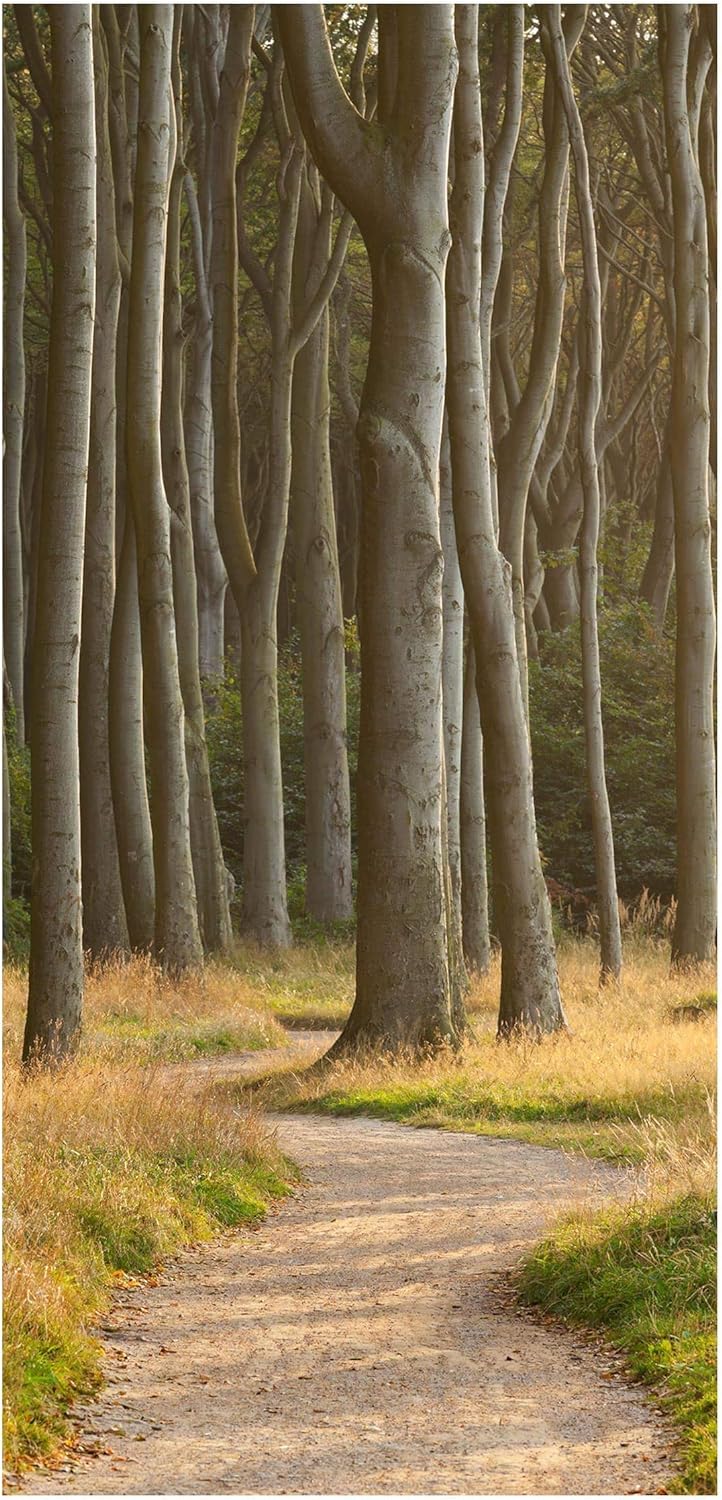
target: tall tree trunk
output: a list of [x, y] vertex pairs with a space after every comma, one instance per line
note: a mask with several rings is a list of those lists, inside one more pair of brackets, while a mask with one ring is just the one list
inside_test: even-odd
[[4, 299], [3, 436], [3, 609], [4, 657], [12, 692], [18, 742], [25, 742], [24, 681], [25, 613], [21, 519], [21, 477], [25, 404], [24, 306], [27, 259], [25, 220], [18, 200], [18, 165], [15, 123], [3, 72], [3, 217], [5, 232], [7, 276]]
[[[580, 540], [580, 599], [583, 695], [587, 774], [590, 797], [600, 935], [601, 979], [618, 978], [623, 964], [612, 825], [606, 783], [598, 627], [598, 546], [602, 507], [600, 491], [600, 458], [597, 442], [597, 427], [602, 393], [602, 302], [594, 212], [586, 141], [573, 86], [563, 32], [560, 6], [552, 5], [544, 14], [542, 25], [548, 28], [548, 47], [567, 119], [575, 170], [575, 183], [581, 235], [584, 280], [580, 345], [579, 452], [584, 508]], [[577, 7], [585, 16], [587, 8]]]
[[676, 658], [677, 911], [672, 943], [672, 959], [680, 964], [710, 959], [714, 950], [716, 911], [715, 763], [713, 705], [715, 641], [715, 609], [710, 547], [709, 467], [710, 416], [708, 398], [710, 335], [709, 279], [706, 206], [698, 155], [698, 116], [712, 52], [700, 26], [700, 7], [685, 4], [659, 8], [665, 124], [673, 209], [676, 330], [671, 399], [670, 444], [674, 506], [677, 621]]
[[[551, 77], [544, 78], [543, 121], [545, 146], [544, 173], [539, 202], [539, 271], [528, 372], [523, 391], [518, 388], [512, 367], [513, 401], [508, 429], [497, 446], [500, 544], [505, 557], [511, 564], [518, 658], [526, 714], [528, 718], [528, 683], [524, 602], [523, 555], [526, 510], [531, 482], [551, 411], [559, 357], [566, 288], [565, 257], [568, 198], [568, 168], [569, 146], [566, 120]], [[567, 23], [567, 45], [570, 56], [577, 42], [584, 19]], [[509, 335], [504, 329], [502, 338], [505, 343]]]
[[115, 588], [116, 380], [117, 331], [121, 289], [115, 216], [115, 201], [107, 113], [108, 77], [97, 10], [93, 18], [96, 122], [98, 239], [95, 328], [94, 332], [89, 466], [87, 499], [79, 692], [79, 728], [83, 912], [83, 946], [92, 959], [128, 948], [128, 935], [120, 877], [110, 773], [108, 692], [110, 645]]
[[[185, 167], [180, 154], [174, 168], [169, 202], [163, 338], [162, 439], [164, 481], [170, 507], [170, 534], [180, 687], [183, 701], [185, 749], [189, 789], [190, 837], [200, 933], [207, 952], [223, 953], [229, 948], [232, 938], [226, 875], [211, 786], [199, 663], [197, 597], [188, 470], [186, 461], [182, 405], [183, 369], [183, 339], [180, 253], [182, 197]], [[175, 110], [178, 133], [182, 129], [179, 64], [174, 67]]]
[[366, 1044], [422, 1048], [456, 1040], [447, 936], [443, 821], [445, 817], [441, 683], [443, 558], [440, 545], [438, 479], [444, 392], [444, 274], [448, 243], [447, 162], [456, 69], [452, 6], [396, 8], [393, 48], [384, 32], [384, 101], [393, 96], [392, 110], [381, 109], [379, 124], [365, 125], [344, 94], [331, 55], [321, 6], [279, 7], [281, 35], [299, 117], [321, 171], [360, 224], [371, 262], [373, 305], [369, 360], [359, 423], [363, 492], [360, 580], [362, 689], [358, 782], [359, 858], [356, 998], [338, 1047]]
[[488, 971], [490, 959], [490, 947], [486, 850], [486, 820], [483, 777], [483, 744], [473, 643], [469, 639], [464, 677], [464, 692], [460, 779], [460, 841], [463, 950], [468, 970], [481, 976]]
[[170, 87], [172, 15], [171, 6], [146, 6], [140, 17], [140, 76], [137, 161], [134, 198], [133, 247], [129, 301], [126, 451], [129, 491], [136, 532], [145, 711], [150, 777], [150, 799], [156, 896], [154, 939], [155, 954], [169, 972], [180, 972], [200, 962], [202, 953], [197, 914], [189, 828], [189, 792], [184, 740], [184, 713], [180, 682], [174, 610], [169, 511], [163, 481], [161, 447], [162, 318], [169, 184], [174, 152]]
[[292, 363], [276, 359], [272, 377], [271, 428], [281, 439], [280, 452], [273, 445], [269, 480], [270, 510], [264, 517], [255, 560], [253, 555], [242, 504], [240, 459], [241, 443], [237, 390], [238, 314], [238, 227], [236, 205], [236, 167], [239, 134], [248, 86], [254, 7], [237, 5], [231, 12], [213, 133], [211, 293], [214, 325], [212, 398], [214, 423], [214, 486], [216, 526], [241, 629], [241, 685], [244, 768], [244, 868], [241, 921], [245, 932], [263, 944], [284, 946], [291, 940], [286, 898], [283, 805], [278, 709], [276, 615], [286, 519], [282, 498], [290, 480], [290, 415]]
[[491, 842], [495, 916], [502, 947], [502, 983], [498, 1030], [502, 1036], [523, 1027], [537, 1033], [554, 1031], [564, 1024], [552, 931], [551, 912], [538, 851], [532, 785], [531, 754], [518, 665], [510, 567], [497, 548], [490, 468], [491, 440], [480, 340], [481, 242], [484, 184], [478, 45], [478, 11], [476, 6], [456, 7], [456, 32], [460, 66], [454, 113], [454, 184], [451, 197], [452, 244], [447, 273], [448, 374], [447, 391], [457, 545], [474, 643], [484, 745], [488, 824]]
[[444, 564], [442, 591], [443, 614], [442, 700], [448, 835], [448, 854], [450, 889], [450, 925], [459, 953], [463, 954], [461, 844], [460, 819], [461, 765], [463, 712], [464, 598], [458, 559], [454, 526], [451, 463], [447, 421], [445, 421], [442, 438], [440, 474], [440, 530]]
[[33, 872], [31, 906], [31, 946], [28, 1008], [23, 1047], [23, 1060], [56, 1061], [70, 1054], [76, 1045], [81, 1022], [83, 976], [78, 726], [78, 680], [82, 598], [83, 552], [90, 423], [96, 241], [95, 125], [91, 6], [67, 4], [50, 10], [54, 122], [53, 145], [55, 177], [64, 189], [55, 196], [53, 227], [54, 269], [49, 354], [47, 439], [44, 460], [42, 514], [39, 538], [38, 593], [33, 656], [33, 700], [31, 738]]
[[[344, 633], [330, 453], [329, 316], [327, 307], [310, 337], [296, 357], [293, 380], [291, 517], [296, 558], [296, 607], [303, 667], [306, 846], [306, 909], [311, 916], [323, 922], [341, 921], [352, 916], [350, 790], [347, 752]], [[324, 237], [314, 186], [303, 173], [294, 259], [294, 321], [298, 322], [323, 275], [330, 256], [330, 213]]]
[[211, 233], [209, 225], [204, 236], [195, 190], [190, 174], [186, 174], [185, 181], [191, 223], [196, 290], [196, 309], [186, 383], [184, 430], [189, 476], [195, 565], [198, 599], [199, 662], [201, 678], [211, 684], [222, 678], [224, 667], [224, 612], [227, 584], [227, 576], [218, 541], [213, 510], [213, 421], [211, 387], [212, 377], [213, 321], [205, 268], [204, 250]]
[[[143, 709], [143, 679], [135, 527], [128, 491], [126, 402], [128, 381], [129, 272], [132, 258], [133, 204], [137, 127], [137, 75], [138, 53], [137, 7], [123, 17], [123, 37], [115, 7], [103, 5], [100, 14], [108, 48], [110, 93], [109, 119], [119, 256], [123, 278], [117, 338], [116, 413], [116, 533], [118, 560], [109, 665], [109, 701], [110, 771], [121, 881], [131, 948], [135, 951], [152, 950], [155, 921], [155, 885], [152, 835], [146, 773]], [[133, 57], [132, 66], [125, 66], [126, 51]]]

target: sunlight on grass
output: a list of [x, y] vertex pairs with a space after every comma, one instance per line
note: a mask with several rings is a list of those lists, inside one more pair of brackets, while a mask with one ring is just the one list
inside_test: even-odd
[[286, 1192], [295, 1175], [253, 1109], [234, 1107], [212, 1091], [148, 1070], [120, 1066], [113, 1062], [77, 1061], [54, 1073], [22, 1074], [16, 1063], [5, 1061], [4, 1283], [5, 1459], [12, 1466], [50, 1451], [66, 1433], [65, 1409], [77, 1393], [91, 1390], [99, 1381], [100, 1349], [90, 1329], [108, 1303], [116, 1273], [136, 1275], [150, 1271], [163, 1256], [217, 1233], [221, 1228], [259, 1219], [270, 1200]]
[[493, 1128], [548, 1144], [576, 1145], [592, 1154], [638, 1158], [641, 1153], [638, 1125], [648, 1118], [673, 1121], [680, 1138], [707, 1120], [707, 1100], [715, 1084], [715, 1020], [711, 1009], [687, 1025], [672, 1018], [673, 1006], [692, 1004], [696, 996], [714, 983], [713, 973], [670, 974], [667, 947], [646, 939], [630, 945], [622, 983], [599, 990], [597, 952], [592, 942], [568, 940], [560, 946], [560, 972], [570, 1031], [538, 1042], [520, 1038], [500, 1044], [495, 1035], [499, 980], [498, 959], [487, 976], [475, 982], [467, 1000], [476, 1038], [457, 1056], [445, 1053], [425, 1061], [364, 1058], [344, 1059], [302, 1075], [284, 1074], [268, 1084], [264, 1097], [272, 1105], [290, 1104], [344, 1114], [367, 1113], [418, 1125], [443, 1125], [464, 1129]]
[[[195, 1057], [283, 1045], [285, 1038], [280, 1024], [271, 1013], [264, 993], [229, 963], [209, 962], [202, 971], [178, 980], [168, 979], [150, 958], [138, 956], [125, 963], [113, 962], [91, 969], [87, 975], [84, 1005], [81, 1056], [128, 1062], [181, 1061]], [[20, 1051], [27, 993], [27, 971], [7, 965], [4, 972], [4, 1041], [6, 1054], [16, 1054]]]
[[233, 963], [236, 970], [249, 984], [259, 1003], [264, 1003], [277, 1019], [292, 1028], [319, 1029], [341, 1029], [350, 1011], [354, 990], [354, 947], [352, 943], [319, 943], [312, 946], [299, 946], [270, 953], [251, 944], [238, 942], [234, 948]]

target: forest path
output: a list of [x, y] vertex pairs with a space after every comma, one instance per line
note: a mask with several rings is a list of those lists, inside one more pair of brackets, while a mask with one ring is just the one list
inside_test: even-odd
[[563, 1204], [626, 1195], [633, 1190], [632, 1174], [549, 1149], [513, 1142], [373, 1121], [278, 1116], [278, 1140], [308, 1174], [297, 1195], [276, 1207], [261, 1226], [185, 1252], [153, 1285], [120, 1294], [103, 1328], [108, 1384], [100, 1398], [78, 1409], [78, 1448], [59, 1470], [28, 1475], [21, 1488], [34, 1494], [582, 1494], [664, 1493], [672, 1439], [663, 1420], [602, 1345], [515, 1309], [503, 1275]]

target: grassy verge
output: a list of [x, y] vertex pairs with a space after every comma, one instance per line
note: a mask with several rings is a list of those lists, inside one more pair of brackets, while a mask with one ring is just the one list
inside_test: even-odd
[[569, 941], [560, 947], [560, 971], [571, 1032], [537, 1043], [521, 1040], [499, 1045], [495, 1037], [498, 967], [471, 989], [469, 1006], [475, 1037], [459, 1057], [443, 1056], [427, 1060], [358, 1058], [306, 1074], [277, 1075], [266, 1087], [265, 1102], [341, 1115], [366, 1114], [417, 1126], [432, 1126], [512, 1137], [544, 1145], [561, 1146], [614, 1160], [641, 1161], [649, 1150], [643, 1127], [651, 1119], [669, 1123], [681, 1137], [709, 1127], [708, 1098], [715, 1085], [715, 1010], [700, 1007], [690, 1022], [680, 1021], [680, 1008], [693, 1007], [707, 975], [670, 975], [666, 948], [651, 942], [638, 943], [629, 953], [622, 985], [599, 992], [596, 948], [591, 942]]
[[433, 1126], [515, 1138], [542, 1145], [559, 1146], [614, 1160], [646, 1163], [645, 1195], [623, 1209], [568, 1216], [526, 1261], [519, 1279], [520, 1295], [555, 1314], [602, 1330], [626, 1356], [632, 1372], [655, 1386], [673, 1416], [681, 1436], [679, 1492], [714, 1493], [715, 1425], [714, 1221], [711, 1213], [715, 1183], [714, 1157], [715, 1017], [712, 973], [670, 975], [667, 948], [647, 939], [629, 943], [622, 985], [598, 991], [596, 947], [590, 942], [567, 941], [560, 946], [560, 972], [571, 1033], [536, 1044], [517, 1040], [500, 1046], [494, 1036], [498, 971], [474, 986], [469, 1002], [476, 1038], [459, 1057], [443, 1056], [424, 1061], [359, 1058], [268, 1081], [262, 1094], [268, 1104], [342, 1115], [367, 1114], [416, 1126]]
[[693, 1191], [667, 1199], [594, 1215], [575, 1214], [559, 1224], [524, 1263], [518, 1282], [522, 1299], [570, 1322], [602, 1329], [625, 1355], [632, 1373], [657, 1387], [681, 1434], [680, 1472], [674, 1488], [679, 1493], [716, 1494], [716, 1347], [715, 1290], [716, 1231], [710, 1194]]
[[234, 969], [276, 1021], [292, 1029], [341, 1029], [352, 1006], [354, 983], [354, 947], [349, 941], [327, 941], [319, 939], [312, 944], [271, 953], [248, 944], [238, 944], [233, 955]]
[[287, 1192], [296, 1175], [252, 1112], [231, 1108], [220, 1095], [134, 1068], [80, 1060], [52, 1076], [37, 1074], [24, 1078], [12, 1063], [5, 1064], [5, 1267], [4, 1290], [5, 1461], [11, 1468], [50, 1453], [67, 1433], [66, 1407], [78, 1394], [91, 1391], [100, 1381], [100, 1348], [91, 1330], [108, 1304], [115, 1279], [151, 1272], [161, 1259], [188, 1244], [261, 1217], [271, 1201]]
[[[137, 957], [126, 963], [112, 962], [94, 969], [87, 974], [84, 1004], [84, 1029], [80, 1058], [125, 1063], [152, 1064], [159, 1061], [185, 1061], [193, 1058], [283, 1045], [286, 1039], [278, 1019], [272, 1014], [263, 989], [230, 964], [208, 963], [202, 971], [178, 980], [169, 980], [149, 958]], [[6, 966], [4, 973], [4, 1013], [5, 1051], [12, 1056], [20, 1051], [27, 993], [27, 971], [17, 966]]]

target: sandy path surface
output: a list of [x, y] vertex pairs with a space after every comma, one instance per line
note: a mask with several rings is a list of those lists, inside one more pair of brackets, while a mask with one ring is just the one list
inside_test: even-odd
[[503, 1273], [564, 1203], [630, 1192], [629, 1175], [545, 1148], [371, 1121], [285, 1116], [278, 1121], [280, 1143], [305, 1167], [309, 1182], [253, 1232], [241, 1232], [183, 1255], [153, 1287], [121, 1295], [105, 1328], [108, 1386], [99, 1399], [79, 1410], [79, 1449], [62, 1471], [28, 1478], [22, 1488], [35, 1494], [610, 1494], [662, 1492], [671, 1469], [671, 1439], [660, 1416], [603, 1347], [519, 1313], [505, 1294]]

